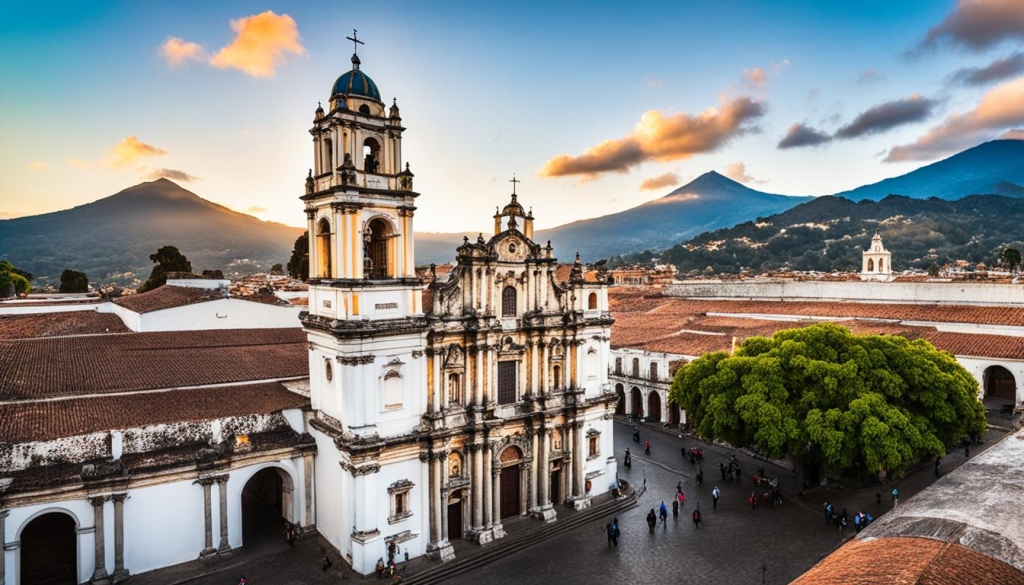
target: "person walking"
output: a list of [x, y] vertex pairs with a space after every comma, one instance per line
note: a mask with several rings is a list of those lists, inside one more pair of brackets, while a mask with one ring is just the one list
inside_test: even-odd
[[677, 484], [677, 493], [682, 493], [682, 484], [681, 479]]
[[681, 490], [677, 495], [677, 500], [679, 504], [680, 508], [686, 507], [685, 506], [685, 495]]
[[833, 512], [833, 508], [831, 502], [827, 501], [823, 505], [824, 512], [824, 516], [826, 521], [826, 525], [831, 525], [832, 516]]
[[667, 529], [667, 524], [668, 510], [666, 505], [663, 500], [660, 505], [659, 512], [659, 517], [662, 523], [663, 523], [663, 527]]
[[321, 567], [321, 572], [325, 573], [334, 565], [325, 551]]
[[965, 458], [969, 458], [969, 449], [970, 441], [966, 440], [965, 439], [963, 443], [964, 447], [964, 454]]
[[674, 499], [676, 500], [673, 500], [672, 509], [673, 519], [676, 520], [678, 519], [679, 508], [679, 504], [678, 499]]
[[737, 465], [735, 469], [735, 475], [737, 484], [741, 481], [741, 470], [739, 466]]
[[653, 534], [657, 521], [657, 517], [654, 509], [651, 508], [647, 516], [647, 521], [649, 528], [649, 533]]
[[862, 529], [861, 520], [861, 513], [859, 512], [853, 515], [853, 521], [856, 534], [859, 534]]
[[894, 487], [891, 493], [891, 496], [893, 508], [897, 507], [899, 498], [899, 494], [898, 489]]
[[757, 499], [754, 491], [752, 491], [748, 500], [752, 507], [752, 510], [756, 510], [757, 504]]
[[645, 451], [645, 455], [649, 456], [651, 451], [650, 448], [650, 444], [649, 440], [645, 440], [644, 451]]
[[615, 547], [619, 546], [618, 545], [618, 540], [621, 534], [618, 525], [618, 521], [617, 517], [614, 517], [611, 523], [612, 537], [612, 542]]
[[613, 531], [612, 522], [607, 522], [605, 529], [607, 534], [608, 548], [612, 548], [613, 535]]
[[724, 482], [726, 479], [726, 468], [723, 462], [719, 462], [719, 467], [721, 475], [721, 480]]
[[717, 510], [717, 507], [720, 496], [720, 491], [718, 487], [719, 486], [715, 486], [712, 492], [713, 502], [713, 509]]
[[701, 513], [698, 507], [694, 511], [692, 515], [693, 522], [695, 526], [695, 529], [699, 529], [699, 527], [701, 520]]
[[941, 457], [937, 456], [934, 463], [934, 474], [936, 477], [940, 477], [940, 471]]

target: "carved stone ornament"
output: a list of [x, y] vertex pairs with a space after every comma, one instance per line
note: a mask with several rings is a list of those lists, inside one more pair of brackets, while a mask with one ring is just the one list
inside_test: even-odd
[[424, 356], [424, 351], [418, 350], [414, 350], [411, 352], [412, 358], [417, 359]]
[[343, 365], [362, 365], [371, 364], [376, 360], [376, 356], [372, 354], [360, 356], [337, 356], [337, 361]]

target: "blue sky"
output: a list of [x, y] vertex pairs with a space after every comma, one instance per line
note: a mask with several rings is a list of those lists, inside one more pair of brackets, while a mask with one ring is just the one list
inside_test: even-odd
[[[313, 156], [309, 128], [318, 101], [326, 102], [333, 80], [350, 68], [352, 28], [360, 30], [362, 69], [373, 78], [388, 101], [396, 96], [407, 129], [402, 152], [416, 174], [418, 230], [436, 231], [487, 230], [494, 206], [507, 201], [510, 176], [516, 172], [523, 204], [534, 207], [538, 228], [619, 211], [661, 196], [708, 170], [718, 170], [762, 191], [796, 195], [833, 193], [900, 174], [1024, 125], [1024, 3], [1015, 0], [834, 3], [783, 2], [513, 3], [388, 2], [378, 3], [178, 2], [15, 3], [0, 30], [0, 217], [29, 215], [81, 205], [163, 173], [201, 196], [264, 219], [299, 225], [305, 221], [298, 197]], [[173, 38], [184, 48], [175, 65], [164, 46]]]

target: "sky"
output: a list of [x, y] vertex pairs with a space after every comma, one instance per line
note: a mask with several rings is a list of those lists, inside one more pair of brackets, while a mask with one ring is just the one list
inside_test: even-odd
[[204, 198], [266, 220], [302, 226], [304, 177], [312, 162], [311, 122], [318, 102], [327, 102], [334, 80], [351, 68], [352, 30], [359, 29], [361, 69], [375, 81], [387, 103], [397, 98], [405, 128], [402, 153], [416, 175], [418, 231], [487, 231], [495, 206], [507, 203], [513, 173], [522, 204], [533, 209], [538, 229], [621, 211], [666, 194], [713, 169], [760, 191], [790, 195], [830, 194], [896, 176], [990, 139], [1024, 134], [1024, 3], [1020, 0], [870, 0], [855, 2], [762, 1], [606, 3], [506, 2], [58, 2], [14, 0], [0, 23], [0, 219], [38, 214], [85, 204], [146, 180], [167, 177]]

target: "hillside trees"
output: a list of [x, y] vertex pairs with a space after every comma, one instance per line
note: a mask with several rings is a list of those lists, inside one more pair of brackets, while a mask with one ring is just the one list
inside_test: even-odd
[[88, 278], [86, 274], [82, 272], [68, 269], [64, 269], [60, 277], [60, 283], [59, 292], [64, 293], [83, 293], [88, 292]]
[[0, 261], [0, 298], [28, 294], [32, 289], [30, 282], [33, 278], [32, 274], [16, 267], [9, 261], [5, 259]]
[[302, 235], [297, 238], [294, 244], [292, 253], [287, 265], [287, 269], [289, 276], [296, 279], [307, 280], [309, 276], [309, 255], [308, 231], [304, 231]]
[[1000, 259], [1005, 263], [1011, 272], [1014, 272], [1021, 263], [1021, 255], [1020, 251], [1012, 247], [1006, 247], [1002, 252]]
[[902, 475], [909, 465], [924, 458], [942, 455], [966, 434], [985, 430], [986, 422], [976, 380], [947, 353], [920, 339], [912, 341], [898, 336], [856, 336], [841, 326], [825, 323], [804, 328], [779, 331], [771, 338], [751, 337], [732, 356], [725, 352], [707, 353], [678, 370], [669, 397], [687, 411], [688, 418], [705, 438], [721, 438], [737, 446], [755, 445], [770, 457], [792, 456], [807, 463], [822, 463], [832, 472], [887, 470], [890, 477]]
[[192, 269], [191, 262], [174, 246], [163, 246], [155, 253], [150, 255], [150, 260], [157, 264], [153, 269], [149, 277], [137, 291], [141, 293], [154, 289], [166, 283], [168, 273], [177, 272], [191, 273]]

